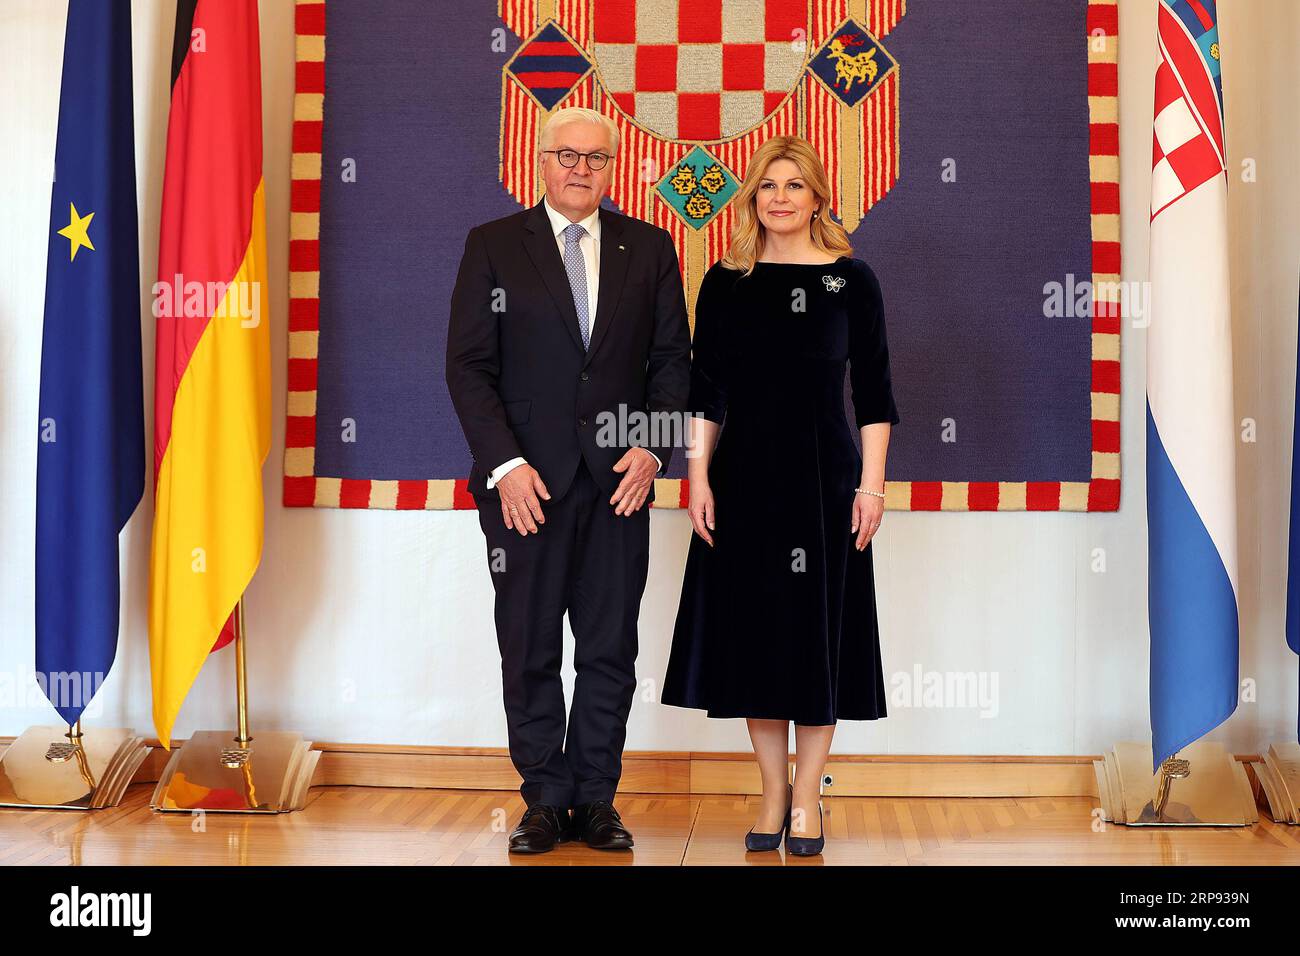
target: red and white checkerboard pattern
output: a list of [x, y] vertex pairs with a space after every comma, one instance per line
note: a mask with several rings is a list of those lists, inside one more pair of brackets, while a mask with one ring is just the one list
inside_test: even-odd
[[670, 140], [708, 141], [734, 137], [763, 122], [790, 94], [805, 65], [808, 52], [809, 7], [806, 0], [644, 0], [601, 0], [593, 9], [594, 55], [604, 88], [623, 111], [648, 130]]
[[1155, 91], [1156, 99], [1153, 144], [1152, 203], [1153, 219], [1162, 210], [1192, 190], [1223, 172], [1223, 160], [1188, 99], [1169, 60], [1164, 59], [1157, 70]]

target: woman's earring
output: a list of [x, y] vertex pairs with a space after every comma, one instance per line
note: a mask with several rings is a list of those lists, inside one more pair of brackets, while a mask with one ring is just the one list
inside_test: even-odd
[[817, 219], [819, 215], [819, 210], [815, 210], [812, 216], [813, 219]]

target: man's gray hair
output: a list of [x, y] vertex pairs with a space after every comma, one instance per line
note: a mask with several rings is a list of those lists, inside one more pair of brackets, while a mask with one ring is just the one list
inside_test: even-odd
[[608, 133], [611, 151], [616, 154], [620, 143], [620, 136], [616, 124], [608, 117], [592, 109], [580, 107], [569, 107], [560, 110], [551, 115], [542, 128], [539, 139], [539, 150], [550, 149], [555, 140], [558, 131], [563, 127], [576, 122], [586, 122], [604, 126]]

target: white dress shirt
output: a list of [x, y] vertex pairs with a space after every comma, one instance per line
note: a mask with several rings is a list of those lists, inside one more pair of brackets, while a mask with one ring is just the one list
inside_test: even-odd
[[[594, 336], [594, 326], [597, 310], [599, 286], [600, 238], [599, 207], [578, 223], [584, 227], [585, 234], [580, 237], [578, 244], [585, 261], [588, 303], [589, 333]], [[563, 232], [572, 223], [567, 217], [553, 208], [544, 197], [543, 206], [550, 221], [560, 255], [563, 260], [566, 242]], [[505, 462], [493, 469], [486, 481], [486, 487], [491, 489], [506, 473], [526, 461], [521, 457], [516, 457]], [[663, 462], [651, 452], [661, 470]]]

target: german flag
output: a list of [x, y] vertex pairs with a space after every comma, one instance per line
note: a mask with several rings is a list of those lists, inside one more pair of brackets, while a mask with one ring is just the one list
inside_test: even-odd
[[149, 627], [155, 729], [163, 747], [169, 749], [175, 719], [208, 654], [233, 638], [232, 614], [260, 562], [263, 539], [262, 469], [270, 444], [269, 314], [267, 304], [259, 26], [256, 0], [178, 0], [172, 66], [172, 85], [161, 214], [158, 284], [154, 287], [156, 326], [155, 434], [155, 517], [151, 555]]

